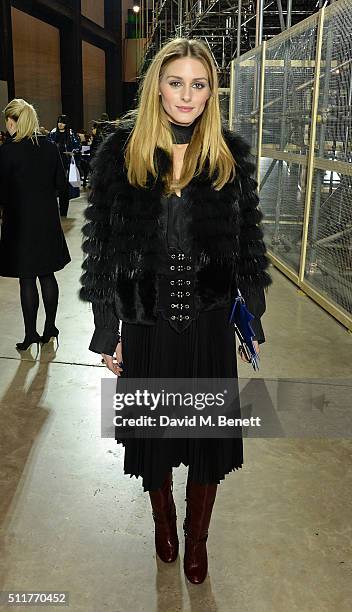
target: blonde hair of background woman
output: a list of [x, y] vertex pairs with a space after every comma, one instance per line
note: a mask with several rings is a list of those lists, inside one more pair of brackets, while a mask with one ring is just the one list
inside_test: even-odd
[[125, 152], [125, 161], [129, 183], [136, 187], [146, 187], [147, 172], [151, 173], [155, 180], [157, 173], [154, 162], [154, 154], [156, 147], [163, 148], [172, 158], [172, 132], [159, 95], [159, 82], [168, 64], [177, 59], [190, 57], [201, 61], [207, 72], [211, 94], [200, 117], [196, 119], [197, 123], [190, 143], [185, 152], [181, 177], [178, 181], [174, 180], [171, 169], [169, 175], [164, 178], [164, 193], [168, 194], [185, 187], [194, 176], [198, 176], [203, 170], [208, 155], [209, 157], [209, 178], [217, 171], [213, 186], [216, 190], [220, 190], [227, 182], [235, 178], [235, 161], [222, 135], [221, 126], [222, 121], [218, 93], [218, 81], [216, 68], [209, 51], [202, 41], [194, 39], [176, 38], [166, 43], [154, 57], [139, 87], [137, 108], [127, 112], [123, 117], [116, 121], [118, 125], [123, 119], [132, 118], [136, 121], [129, 137]]
[[14, 142], [19, 142], [23, 139], [28, 137], [34, 139], [38, 145], [37, 136], [40, 132], [40, 129], [38, 117], [35, 108], [23, 99], [16, 98], [9, 102], [3, 111], [6, 120], [10, 118], [17, 122], [16, 135], [13, 139]]

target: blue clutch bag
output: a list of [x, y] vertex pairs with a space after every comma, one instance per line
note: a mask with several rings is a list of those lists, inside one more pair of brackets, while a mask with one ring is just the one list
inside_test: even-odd
[[256, 317], [247, 309], [245, 301], [238, 288], [237, 290], [237, 297], [235, 298], [229, 320], [229, 323], [234, 324], [235, 331], [240, 343], [240, 347], [255, 371], [259, 371], [259, 356], [253, 343], [253, 338], [255, 335], [250, 323]]

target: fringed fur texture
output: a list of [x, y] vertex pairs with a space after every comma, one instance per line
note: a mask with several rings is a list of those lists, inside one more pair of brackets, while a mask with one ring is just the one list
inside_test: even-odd
[[[82, 229], [84, 258], [79, 299], [99, 303], [113, 304], [123, 321], [151, 323], [156, 319], [156, 276], [166, 254], [166, 249], [161, 230], [162, 196], [163, 187], [161, 178], [172, 162], [164, 150], [156, 149], [156, 160], [159, 173], [156, 181], [149, 180], [148, 189], [138, 189], [128, 184], [124, 158], [124, 148], [133, 125], [130, 121], [118, 125], [116, 131], [103, 142], [94, 159], [90, 193], [85, 213], [86, 223]], [[188, 186], [187, 230], [191, 241], [196, 273], [196, 301], [201, 309], [230, 303], [237, 285], [245, 295], [271, 284], [271, 278], [267, 270], [269, 266], [261, 223], [263, 217], [256, 190], [257, 184], [252, 175], [255, 168], [249, 145], [242, 137], [228, 129], [224, 123], [223, 134], [236, 162], [236, 179], [216, 192], [205, 172], [194, 178]]]

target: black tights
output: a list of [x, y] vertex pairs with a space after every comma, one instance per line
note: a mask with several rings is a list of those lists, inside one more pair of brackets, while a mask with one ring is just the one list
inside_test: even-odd
[[[36, 333], [37, 314], [39, 306], [39, 296], [36, 281], [37, 277], [23, 278], [19, 278], [20, 288], [20, 296], [26, 336], [34, 336]], [[58, 303], [59, 291], [57, 282], [54, 273], [42, 276], [38, 276], [40, 282], [41, 290], [46, 316], [45, 327], [51, 330], [55, 325], [55, 321]]]

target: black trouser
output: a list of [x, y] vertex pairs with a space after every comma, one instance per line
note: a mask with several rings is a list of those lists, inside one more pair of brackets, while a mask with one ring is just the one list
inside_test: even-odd
[[70, 187], [68, 179], [70, 166], [70, 158], [68, 161], [67, 156], [62, 156], [66, 159], [63, 160], [66, 177], [66, 181], [64, 186], [58, 195], [59, 197], [59, 206], [60, 216], [67, 216], [69, 205], [70, 200], [69, 195], [70, 197], [69, 189]]
[[[39, 296], [35, 277], [26, 278], [22, 277], [19, 278], [20, 290], [20, 297], [26, 336], [33, 337], [36, 333], [37, 314], [39, 306]], [[51, 331], [55, 326], [55, 320], [58, 306], [59, 288], [54, 273], [46, 275], [38, 276], [41, 288], [41, 292], [46, 315], [45, 328]]]
[[82, 156], [81, 159], [80, 166], [81, 176], [83, 173], [83, 187], [86, 187], [88, 178], [88, 176], [90, 169], [89, 160], [89, 156]]
[[59, 204], [60, 216], [67, 216], [69, 205], [69, 184], [67, 183], [65, 187], [62, 191], [59, 192]]

